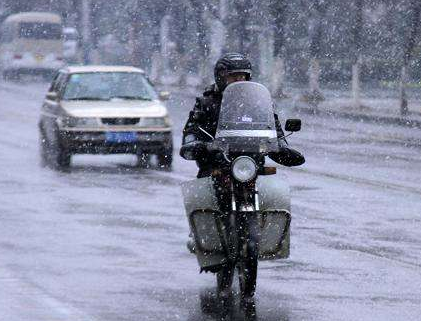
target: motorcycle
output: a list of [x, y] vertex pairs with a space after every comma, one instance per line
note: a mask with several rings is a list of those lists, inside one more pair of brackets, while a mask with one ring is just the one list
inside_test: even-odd
[[[239, 287], [242, 298], [253, 298], [256, 287], [258, 261], [288, 258], [290, 246], [290, 227], [291, 217], [289, 187], [285, 179], [276, 174], [276, 167], [268, 167], [264, 165], [264, 157], [278, 152], [279, 148], [274, 115], [274, 106], [270, 93], [266, 87], [254, 82], [247, 81], [232, 83], [225, 89], [220, 111], [217, 129], [215, 137], [200, 128], [209, 138], [210, 142], [206, 143], [198, 141], [183, 145], [180, 152], [185, 158], [193, 160], [204, 153], [216, 153], [220, 158], [219, 166], [215, 167], [210, 176], [189, 181], [182, 185], [185, 208], [194, 243], [191, 251], [195, 253], [201, 271], [216, 273], [218, 293], [231, 292], [235, 268], [238, 272]], [[284, 130], [291, 133], [301, 129], [301, 121], [297, 119], [288, 119]]]

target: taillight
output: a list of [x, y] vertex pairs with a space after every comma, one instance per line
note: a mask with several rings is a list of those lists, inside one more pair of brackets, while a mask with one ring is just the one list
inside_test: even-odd
[[12, 58], [17, 59], [22, 59], [23, 58], [21, 54], [14, 54], [14, 57]]
[[63, 58], [61, 57], [57, 57], [56, 60], [59, 61], [63, 61]]

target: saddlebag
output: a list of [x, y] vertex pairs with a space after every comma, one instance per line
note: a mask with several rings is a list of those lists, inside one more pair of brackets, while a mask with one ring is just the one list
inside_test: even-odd
[[[211, 271], [226, 263], [229, 255], [224, 229], [212, 179], [211, 177], [206, 177], [182, 183], [182, 189], [187, 217], [195, 243], [195, 253], [201, 270]], [[291, 217], [290, 210], [289, 187], [279, 175], [272, 175], [268, 176], [259, 176], [257, 182], [257, 188], [259, 192], [259, 206], [258, 219], [261, 230], [259, 244], [259, 259], [264, 260], [287, 258], [289, 254], [289, 230]]]

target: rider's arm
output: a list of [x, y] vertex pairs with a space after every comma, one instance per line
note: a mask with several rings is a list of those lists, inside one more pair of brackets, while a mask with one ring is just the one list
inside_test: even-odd
[[180, 156], [187, 159], [185, 156], [183, 146], [187, 146], [195, 143], [196, 142], [205, 142], [208, 140], [204, 133], [198, 127], [204, 127], [206, 121], [203, 109], [203, 105], [201, 99], [202, 98], [196, 98], [196, 102], [194, 108], [190, 111], [189, 116], [184, 128], [183, 132], [182, 143], [182, 147], [180, 151]]
[[206, 137], [204, 137], [205, 134], [198, 128], [203, 126], [204, 120], [204, 112], [202, 106], [201, 99], [196, 97], [196, 102], [194, 108], [190, 111], [188, 119], [186, 123], [183, 131], [183, 135], [182, 144], [190, 143], [190, 142], [199, 140], [200, 141], [206, 141]]

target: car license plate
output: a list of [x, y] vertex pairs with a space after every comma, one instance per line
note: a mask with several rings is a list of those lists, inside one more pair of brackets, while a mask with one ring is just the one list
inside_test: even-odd
[[137, 133], [133, 132], [107, 132], [105, 138], [107, 143], [129, 143], [136, 142], [137, 140]]

